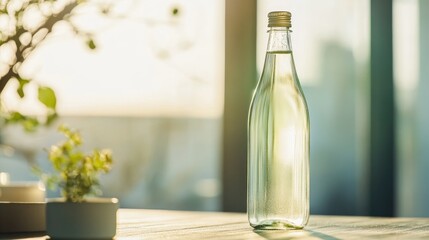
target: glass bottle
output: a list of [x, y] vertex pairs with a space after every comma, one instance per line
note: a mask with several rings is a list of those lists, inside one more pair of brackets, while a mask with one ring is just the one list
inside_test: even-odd
[[299, 82], [294, 63], [290, 37], [291, 19], [291, 13], [285, 11], [268, 13], [269, 23], [269, 39], [263, 71], [254, 93], [250, 107], [248, 122], [248, 178], [247, 205], [248, 219], [251, 226], [257, 229], [284, 229], [293, 228], [298, 229], [302, 228], [307, 224], [309, 216], [309, 117], [307, 105]]

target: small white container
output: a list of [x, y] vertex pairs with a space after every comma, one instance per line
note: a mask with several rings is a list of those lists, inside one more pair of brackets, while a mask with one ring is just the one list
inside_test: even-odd
[[4, 185], [0, 185], [0, 201], [17, 202], [45, 202], [45, 188], [42, 182], [10, 182]]
[[118, 200], [115, 198], [90, 198], [78, 203], [67, 202], [63, 199], [48, 199], [46, 210], [46, 230], [51, 239], [111, 239], [116, 235], [117, 215], [117, 210], [119, 206]]

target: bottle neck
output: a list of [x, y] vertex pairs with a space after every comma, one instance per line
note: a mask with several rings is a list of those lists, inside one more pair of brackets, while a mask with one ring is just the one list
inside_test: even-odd
[[291, 35], [291, 30], [287, 27], [270, 27], [268, 31], [269, 35], [268, 45], [267, 50], [267, 52], [288, 52], [292, 51], [292, 47], [290, 35]]

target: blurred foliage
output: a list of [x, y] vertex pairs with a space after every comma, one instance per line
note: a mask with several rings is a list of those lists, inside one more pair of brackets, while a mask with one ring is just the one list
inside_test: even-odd
[[[49, 124], [53, 122], [57, 116], [56, 105], [56, 96], [54, 90], [35, 81], [31, 77], [22, 75], [21, 67], [25, 64], [26, 61], [40, 45], [51, 33], [56, 24], [60, 22], [68, 23], [76, 34], [82, 36], [86, 39], [87, 46], [91, 49], [95, 49], [96, 45], [93, 40], [91, 34], [83, 31], [76, 27], [71, 20], [74, 14], [74, 10], [80, 5], [86, 4], [87, 0], [72, 0], [68, 1], [46, 0], [0, 0], [0, 39], [0, 64], [0, 96], [9, 82], [18, 81], [16, 92], [20, 99], [26, 98], [26, 88], [29, 83], [35, 84], [38, 89], [38, 100], [46, 109], [45, 116], [40, 117], [36, 117], [12, 110], [6, 108], [4, 103], [0, 101], [0, 127], [12, 123], [17, 123], [22, 125], [25, 130], [30, 131], [34, 131], [40, 124]], [[102, 8], [101, 12], [108, 12], [108, 9]], [[12, 50], [13, 54], [7, 54]]]
[[[68, 24], [76, 35], [82, 37], [89, 49], [94, 50], [97, 46], [92, 33], [86, 32], [74, 24], [72, 18], [77, 15], [76, 8], [86, 5], [95, 4], [101, 14], [110, 17], [114, 17], [111, 10], [114, 5], [110, 4], [88, 0], [0, 0], [0, 56], [0, 97], [2, 96], [3, 91], [9, 82], [17, 81], [16, 93], [20, 99], [24, 99], [28, 94], [26, 94], [27, 87], [30, 83], [38, 88], [38, 100], [45, 108], [45, 115], [37, 117], [33, 116], [7, 108], [4, 99], [0, 98], [0, 123], [0, 127], [13, 123], [17, 124], [21, 124], [26, 131], [32, 131], [36, 130], [38, 126], [44, 124], [48, 125], [54, 121], [58, 115], [56, 109], [56, 96], [54, 90], [46, 86], [40, 84], [29, 76], [23, 76], [21, 69], [27, 60], [52, 32], [56, 24], [61, 22]], [[181, 12], [178, 6], [173, 6], [170, 10], [172, 16], [179, 16]], [[13, 54], [6, 54], [12, 50]]]
[[[50, 188], [60, 187], [62, 195], [67, 201], [76, 202], [84, 201], [85, 196], [91, 194], [98, 195], [101, 193], [98, 187], [99, 185], [99, 177], [100, 173], [105, 173], [109, 172], [112, 164], [111, 150], [105, 149], [99, 151], [94, 149], [91, 154], [84, 154], [79, 148], [82, 144], [82, 137], [78, 131], [71, 129], [64, 125], [61, 125], [58, 130], [65, 135], [66, 139], [64, 142], [52, 146], [49, 150], [49, 159], [56, 173], [50, 175], [48, 174], [42, 174], [42, 178]], [[42, 171], [36, 170], [40, 173]]]

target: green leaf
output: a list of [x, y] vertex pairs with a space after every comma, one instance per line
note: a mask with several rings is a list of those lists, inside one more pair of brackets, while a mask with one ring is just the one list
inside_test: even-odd
[[8, 123], [12, 123], [21, 124], [26, 132], [34, 132], [40, 124], [37, 118], [29, 116], [22, 115], [21, 113], [17, 112], [11, 112], [8, 114], [10, 115], [5, 118], [7, 124]]
[[52, 124], [58, 117], [58, 114], [55, 112], [51, 113], [49, 113], [49, 116], [48, 114], [46, 121], [46, 125], [48, 125], [48, 126]]
[[22, 98], [25, 96], [24, 92], [23, 88], [24, 90], [24, 88], [30, 81], [26, 79], [19, 78], [18, 81], [19, 81], [19, 85], [17, 91], [17, 92], [21, 99]]
[[96, 45], [93, 39], [89, 39], [87, 42], [88, 47], [92, 50], [96, 49]]
[[175, 16], [179, 15], [179, 8], [175, 7], [172, 9], [172, 13], [174, 17]]
[[56, 108], [56, 97], [55, 93], [51, 88], [47, 87], [40, 86], [38, 90], [38, 100], [46, 106], [47, 108], [54, 109]]
[[37, 119], [30, 117], [29, 117], [25, 119], [22, 123], [23, 126], [26, 131], [31, 132], [35, 131], [37, 128], [39, 124], [39, 121], [38, 123]]
[[7, 118], [7, 122], [16, 123], [17, 123], [24, 120], [25, 118], [21, 113], [17, 112], [11, 112], [9, 117]]
[[23, 98], [24, 96], [24, 92], [22, 87], [20, 87], [22, 86], [18, 87], [17, 92], [20, 98]]

